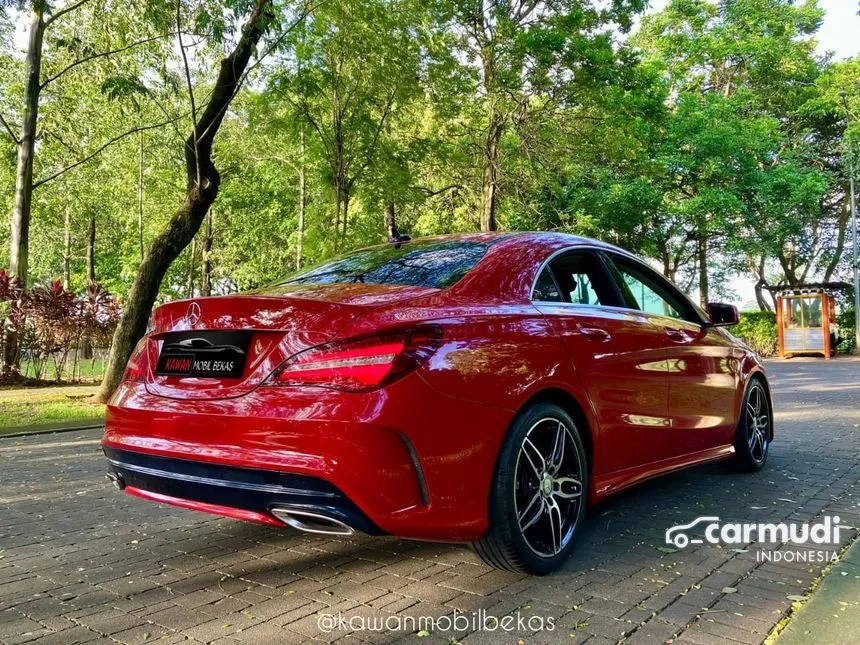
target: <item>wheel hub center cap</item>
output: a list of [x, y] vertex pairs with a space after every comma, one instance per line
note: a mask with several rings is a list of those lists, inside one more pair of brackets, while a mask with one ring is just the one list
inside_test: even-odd
[[540, 488], [542, 494], [546, 496], [552, 493], [553, 487], [553, 478], [549, 475], [545, 475], [541, 481]]

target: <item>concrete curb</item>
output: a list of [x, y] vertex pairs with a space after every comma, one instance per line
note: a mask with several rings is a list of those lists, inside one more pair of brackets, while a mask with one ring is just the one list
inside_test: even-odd
[[104, 427], [104, 419], [100, 420], [89, 420], [77, 422], [70, 422], [59, 424], [43, 424], [27, 426], [21, 426], [13, 428], [8, 432], [4, 432], [0, 433], [0, 440], [13, 437], [21, 437], [42, 434], [48, 434], [69, 432], [83, 430], [95, 429]]
[[860, 642], [860, 566], [860, 540], [856, 537], [839, 560], [827, 573], [805, 603], [794, 613], [786, 626], [779, 634], [775, 640], [776, 645], [805, 645], [811, 642], [827, 643], [833, 645], [852, 644]]

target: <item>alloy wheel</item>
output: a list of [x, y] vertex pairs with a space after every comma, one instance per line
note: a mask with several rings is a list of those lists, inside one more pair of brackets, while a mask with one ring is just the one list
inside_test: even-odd
[[756, 382], [751, 385], [746, 403], [746, 414], [747, 440], [751, 457], [759, 464], [763, 462], [767, 454], [770, 430], [770, 412], [766, 394], [762, 385]]
[[559, 419], [547, 417], [536, 422], [527, 432], [520, 448], [515, 471], [515, 509], [520, 531], [528, 547], [540, 557], [553, 557], [562, 551], [573, 536], [579, 514], [579, 507], [583, 502], [582, 467], [570, 428]]

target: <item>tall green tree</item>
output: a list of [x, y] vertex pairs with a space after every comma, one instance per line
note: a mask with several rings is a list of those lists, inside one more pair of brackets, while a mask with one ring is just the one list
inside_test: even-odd
[[[644, 51], [647, 60], [664, 68], [672, 103], [671, 126], [677, 134], [666, 160], [678, 180], [664, 200], [682, 219], [670, 215], [666, 243], [682, 249], [694, 243], [699, 295], [704, 303], [709, 298], [712, 260], [736, 249], [751, 248], [738, 238], [757, 238], [758, 242], [787, 245], [785, 234], [773, 236], [774, 214], [793, 221], [792, 226], [820, 215], [809, 208], [827, 189], [827, 177], [809, 174], [810, 165], [793, 161], [807, 153], [799, 151], [807, 134], [794, 118], [799, 107], [809, 98], [821, 65], [815, 56], [813, 36], [824, 16], [814, 0], [796, 3], [792, 0], [737, 0], [717, 4], [702, 0], [672, 0], [664, 11], [647, 17], [634, 42]], [[804, 193], [777, 188], [793, 183], [813, 191]], [[748, 256], [751, 266], [761, 265]]]
[[563, 107], [570, 109], [577, 104], [576, 90], [606, 80], [607, 68], [611, 68], [615, 59], [609, 26], [624, 29], [630, 28], [631, 14], [644, 8], [644, 0], [620, 0], [608, 4], [584, 0], [567, 0], [551, 3], [526, 0], [518, 2], [498, 2], [487, 0], [470, 0], [452, 4], [464, 58], [478, 67], [480, 78], [482, 122], [484, 136], [481, 142], [481, 202], [480, 225], [482, 231], [496, 230], [500, 183], [499, 172], [503, 136], [506, 130], [521, 122], [554, 112]]
[[[257, 47], [267, 32], [277, 25], [281, 30], [266, 50], [258, 53], [258, 60], [281, 42], [295, 26], [303, 21], [309, 9], [300, 6], [297, 16], [291, 13], [279, 14], [271, 0], [255, 0], [235, 41], [226, 45], [227, 50], [218, 63], [218, 71], [202, 102], [198, 101], [183, 35], [183, 6], [177, 1], [175, 27], [187, 85], [191, 131], [184, 144], [186, 186], [184, 200], [163, 229], [151, 242], [138, 271], [126, 301], [123, 316], [115, 332], [99, 395], [100, 400], [107, 400], [121, 381], [125, 366], [135, 346], [144, 335], [147, 321], [167, 270], [183, 250], [191, 243], [218, 195], [221, 177], [213, 158], [214, 143], [227, 111], [248, 76]], [[197, 20], [210, 28], [217, 39], [223, 36], [222, 25], [210, 21], [210, 7], [204, 3], [195, 7]], [[241, 3], [230, 8], [238, 12], [246, 7]], [[281, 24], [281, 17], [286, 18], [286, 24]]]
[[291, 106], [291, 112], [305, 125], [299, 129], [307, 137], [314, 138], [327, 166], [326, 172], [334, 196], [333, 239], [336, 248], [342, 247], [348, 231], [351, 207], [357, 187], [378, 160], [392, 121], [421, 96], [420, 71], [422, 62], [423, 18], [426, 14], [424, 4], [413, 0], [348, 0], [320, 7], [291, 40], [292, 64], [281, 71], [274, 80], [276, 95]]
[[[142, 128], [159, 126], [141, 126], [118, 133], [105, 141], [93, 141], [90, 149], [64, 167], [49, 169], [43, 177], [34, 177], [37, 138], [52, 136], [56, 138], [60, 135], [50, 130], [39, 132], [40, 112], [46, 93], [50, 91], [52, 102], [62, 97], [69, 88], [56, 86], [71, 83], [74, 90], [74, 78], [80, 67], [98, 62], [113, 61], [133, 49], [167, 38], [148, 29], [144, 17], [117, 6], [95, 6], [88, 0], [71, 0], [57, 8], [44, 0], [31, 0], [26, 7], [29, 23], [29, 37], [23, 65], [23, 91], [19, 104], [20, 130], [17, 135], [4, 116], [0, 116], [8, 134], [17, 145], [17, 170], [11, 230], [10, 271], [26, 283], [28, 275], [29, 239], [33, 190], [89, 160], [117, 141]], [[86, 141], [86, 136], [79, 132], [77, 137]]]

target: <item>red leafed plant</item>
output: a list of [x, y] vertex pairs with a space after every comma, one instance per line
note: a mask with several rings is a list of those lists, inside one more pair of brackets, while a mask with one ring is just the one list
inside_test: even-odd
[[8, 302], [18, 300], [24, 292], [24, 289], [21, 280], [16, 276], [9, 276], [5, 269], [0, 269], [0, 302]]
[[[5, 351], [5, 346], [11, 334], [21, 336], [24, 332], [27, 305], [29, 294], [23, 287], [21, 280], [16, 276], [10, 276], [4, 268], [0, 273], [0, 340], [4, 344], [0, 351]], [[16, 366], [20, 360], [20, 340], [16, 345], [17, 350], [12, 357], [13, 362]]]
[[42, 379], [49, 364], [53, 363], [54, 375], [57, 381], [61, 380], [70, 356], [74, 357], [72, 368], [72, 380], [77, 373], [79, 355], [86, 354], [95, 363], [94, 347], [108, 347], [121, 312], [118, 300], [91, 280], [81, 297], [67, 289], [57, 280], [44, 285], [38, 284], [29, 289], [23, 289], [20, 280], [9, 276], [5, 270], [0, 270], [0, 303], [4, 339], [8, 338], [7, 331], [14, 331], [17, 340], [14, 364], [19, 366], [22, 359], [28, 361], [32, 375], [37, 381]]
[[113, 334], [120, 317], [121, 311], [118, 300], [98, 284], [90, 280], [87, 285], [87, 289], [81, 297], [81, 321], [85, 350], [82, 357], [91, 359], [91, 369], [95, 368], [96, 353], [92, 351], [94, 347], [109, 347]]
[[73, 292], [66, 290], [60, 281], [54, 281], [47, 285], [36, 285], [31, 290], [28, 317], [33, 329], [33, 343], [31, 347], [31, 359], [37, 372], [37, 378], [41, 378], [45, 366], [49, 358], [53, 358], [56, 380], [60, 380], [69, 354], [77, 340], [81, 337], [82, 327], [81, 304]]

